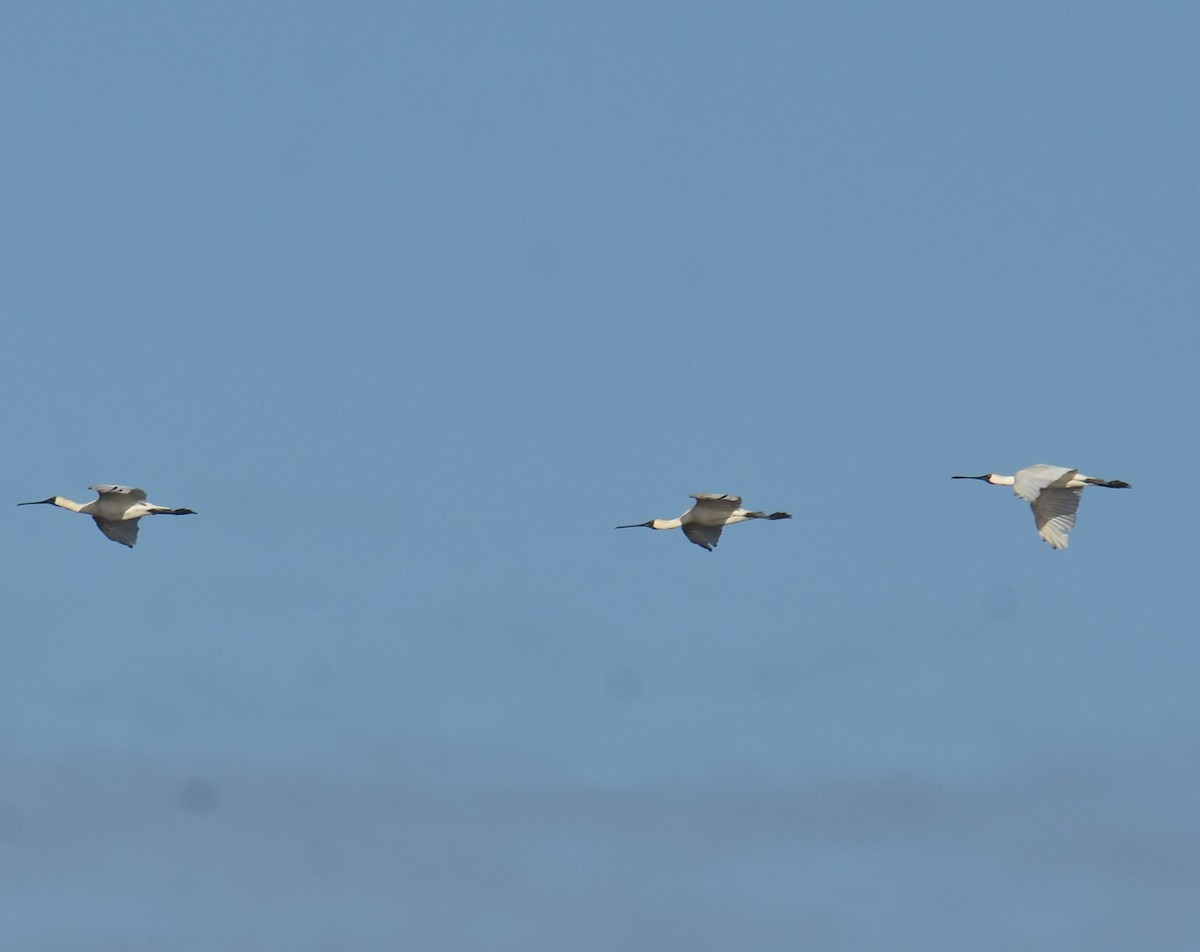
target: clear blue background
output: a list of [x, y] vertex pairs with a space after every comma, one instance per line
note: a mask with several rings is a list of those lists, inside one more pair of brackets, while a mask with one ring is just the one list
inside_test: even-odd
[[[0, 30], [2, 417], [0, 639], [0, 918], [8, 947], [26, 950], [832, 950], [1193, 950], [1200, 930], [1200, 754], [1197, 442], [1200, 15], [1191, 3], [430, 4], [13, 4]], [[1051, 552], [1012, 493], [948, 476], [1014, 470], [1040, 461], [1132, 482], [1131, 492], [1088, 491], [1069, 551]], [[125, 482], [198, 516], [147, 521], [134, 551], [109, 542], [80, 515], [11, 505], [57, 493], [86, 501], [91, 482]], [[612, 526], [680, 514], [693, 491], [740, 493], [751, 508], [793, 510], [794, 521], [732, 527], [712, 555], [671, 534]]]

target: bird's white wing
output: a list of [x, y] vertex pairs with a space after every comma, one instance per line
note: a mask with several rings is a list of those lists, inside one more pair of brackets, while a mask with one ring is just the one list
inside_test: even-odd
[[1052, 484], [1068, 474], [1073, 473], [1073, 469], [1045, 464], [1036, 464], [1019, 471], [1015, 474], [1013, 490], [1014, 494], [1032, 504], [1036, 501], [1040, 493]]
[[114, 541], [131, 548], [136, 544], [138, 533], [138, 520], [111, 520], [93, 517], [96, 525], [105, 536]]
[[130, 497], [133, 501], [145, 501], [147, 497], [146, 493], [143, 489], [110, 484], [99, 484], [88, 487], [101, 495], [117, 494]]
[[687, 538], [692, 542], [710, 551], [717, 545], [724, 525], [703, 525], [692, 522], [683, 524], [682, 529]]
[[1074, 526], [1083, 489], [1052, 488], [1043, 490], [1031, 504], [1039, 534], [1043, 540], [1056, 549], [1066, 549], [1068, 545], [1068, 534]]
[[711, 494], [697, 493], [690, 496], [697, 501], [692, 510], [693, 516], [701, 521], [711, 518], [723, 522], [724, 518], [731, 514], [741, 506], [742, 501], [740, 497], [726, 494]]
[[699, 502], [728, 501], [733, 508], [739, 507], [742, 501], [741, 498], [728, 494], [693, 493], [691, 497]]

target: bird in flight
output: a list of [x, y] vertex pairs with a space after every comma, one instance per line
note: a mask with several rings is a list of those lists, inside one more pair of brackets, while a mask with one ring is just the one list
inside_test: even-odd
[[1044, 464], [1035, 464], [1010, 475], [990, 473], [977, 476], [954, 476], [953, 479], [977, 479], [993, 485], [1013, 487], [1014, 494], [1030, 503], [1040, 537], [1054, 549], [1067, 549], [1068, 535], [1074, 525], [1083, 489], [1091, 485], [1117, 489], [1130, 488], [1130, 483], [1118, 480], [1105, 480], [1084, 475], [1074, 469]]
[[72, 511], [91, 515], [100, 531], [109, 539], [131, 548], [136, 544], [140, 519], [145, 516], [165, 514], [176, 515], [194, 514], [193, 510], [182, 508], [174, 509], [146, 502], [146, 494], [142, 489], [108, 484], [98, 484], [88, 487], [99, 494], [98, 499], [82, 504], [60, 496], [54, 496], [47, 499], [17, 504], [22, 505], [48, 504]]
[[696, 493], [691, 496], [697, 503], [676, 519], [654, 519], [641, 523], [615, 527], [620, 528], [647, 527], [659, 530], [682, 528], [688, 540], [711, 552], [718, 543], [724, 526], [755, 519], [779, 520], [792, 518], [791, 513], [783, 512], [767, 513], [759, 511], [749, 511], [741, 508], [742, 498], [733, 495]]

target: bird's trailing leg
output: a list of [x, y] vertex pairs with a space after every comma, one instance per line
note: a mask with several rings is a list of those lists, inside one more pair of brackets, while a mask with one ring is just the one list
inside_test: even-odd
[[761, 511], [748, 511], [750, 512], [738, 511], [730, 521], [730, 523], [740, 521], [747, 521], [755, 519], [777, 520], [793, 518], [791, 514], [786, 512], [777, 512], [769, 514]]
[[1087, 483], [1093, 485], [1109, 488], [1123, 489], [1124, 488], [1132, 488], [1130, 483], [1118, 480], [1111, 480], [1107, 481], [1093, 478], [1088, 478]]

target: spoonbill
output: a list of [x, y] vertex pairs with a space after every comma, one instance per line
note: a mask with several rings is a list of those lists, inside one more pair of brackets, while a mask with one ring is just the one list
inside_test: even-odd
[[1068, 534], [1073, 528], [1083, 489], [1089, 485], [1118, 489], [1130, 488], [1130, 483], [1118, 480], [1105, 480], [1081, 474], [1075, 469], [1043, 464], [1036, 464], [1018, 471], [1015, 475], [986, 474], [978, 476], [954, 476], [953, 479], [976, 479], [1000, 486], [1012, 486], [1015, 495], [1030, 503], [1039, 534], [1053, 549], [1066, 549], [1068, 545]]
[[790, 513], [784, 512], [767, 513], [759, 511], [749, 511], [741, 508], [742, 498], [733, 495], [697, 493], [690, 495], [697, 503], [676, 519], [653, 519], [643, 523], [619, 526], [615, 528], [647, 527], [659, 530], [681, 528], [690, 541], [711, 552], [717, 546], [723, 527], [754, 519], [780, 520], [793, 518]]
[[131, 548], [136, 544], [139, 526], [138, 521], [144, 516], [161, 514], [180, 515], [194, 514], [193, 510], [183, 508], [173, 509], [146, 502], [146, 492], [138, 488], [107, 484], [99, 484], [88, 487], [99, 494], [98, 499], [82, 504], [60, 496], [54, 496], [47, 499], [17, 504], [20, 505], [49, 504], [72, 511], [91, 515], [100, 531], [109, 539]]

